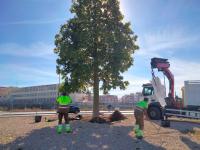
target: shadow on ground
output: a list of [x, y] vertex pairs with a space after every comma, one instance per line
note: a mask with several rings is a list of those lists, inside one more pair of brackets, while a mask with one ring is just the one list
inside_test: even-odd
[[185, 132], [190, 131], [194, 129], [195, 128], [200, 128], [200, 124], [199, 123], [185, 122], [171, 121], [171, 127], [170, 128], [180, 131], [182, 133], [187, 133]]
[[200, 150], [200, 144], [197, 143], [190, 140], [189, 138], [185, 137], [181, 137], [182, 142], [186, 144], [191, 150]]
[[[196, 123], [190, 122], [179, 121], [171, 120], [170, 123], [170, 127], [167, 128], [172, 129], [174, 129], [184, 134], [189, 132], [190, 131], [194, 130], [196, 128], [200, 128], [200, 123]], [[152, 121], [152, 124], [158, 124], [156, 125], [161, 126], [161, 122], [159, 121]]]
[[[171, 124], [169, 128], [168, 126], [168, 129], [174, 129], [172, 130], [160, 131], [160, 130], [162, 127], [160, 125], [161, 124], [160, 121], [152, 121], [152, 124], [154, 124], [154, 127], [156, 123], [158, 126], [156, 127], [158, 132], [160, 133], [158, 134], [166, 134], [166, 136], [172, 134], [174, 134], [177, 130], [177, 132], [179, 135], [182, 142], [186, 145], [187, 145], [188, 148], [192, 150], [200, 150], [200, 141], [192, 139], [191, 136], [191, 134], [195, 134], [196, 130], [199, 129], [200, 129], [200, 124], [195, 122], [194, 124], [194, 122], [190, 122], [186, 121], [187, 122], [181, 121], [179, 121], [171, 120], [170, 123]], [[189, 135], [190, 136], [185, 136], [185, 135]]]
[[47, 149], [50, 150], [54, 150], [59, 149], [66, 150], [124, 150], [128, 149], [135, 150], [145, 149], [150, 150], [164, 150], [164, 148], [149, 143], [144, 140], [138, 140], [129, 135], [133, 128], [134, 127], [126, 126], [114, 126], [106, 124], [93, 124], [88, 122], [78, 121], [73, 121], [72, 124], [73, 129], [73, 133], [68, 134], [66, 133], [59, 135], [55, 132], [55, 128], [46, 127], [41, 129], [34, 130], [26, 136], [18, 138], [14, 141], [5, 145], [0, 145], [0, 149], [11, 149], [30, 150], [34, 149], [41, 150]]

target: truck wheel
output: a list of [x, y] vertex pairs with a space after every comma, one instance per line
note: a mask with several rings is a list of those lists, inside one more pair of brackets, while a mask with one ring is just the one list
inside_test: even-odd
[[148, 110], [148, 115], [150, 119], [155, 120], [160, 120], [161, 118], [161, 112], [159, 108], [155, 107], [150, 107]]

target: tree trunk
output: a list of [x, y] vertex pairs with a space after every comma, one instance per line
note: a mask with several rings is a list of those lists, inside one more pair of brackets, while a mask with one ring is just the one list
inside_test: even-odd
[[96, 118], [100, 117], [99, 116], [99, 71], [98, 58], [97, 49], [98, 47], [97, 40], [98, 42], [97, 38], [98, 36], [97, 31], [98, 33], [97, 26], [96, 17], [97, 11], [96, 13], [97, 8], [96, 10], [94, 3], [94, 0], [90, 1], [92, 2], [93, 12], [92, 19], [93, 17], [93, 30], [92, 28], [93, 36], [93, 45], [94, 43], [93, 52], [94, 65], [93, 68], [93, 95], [94, 93], [93, 102], [93, 116], [91, 117]]
[[93, 100], [93, 118], [99, 117], [99, 83], [98, 70], [98, 66], [95, 62], [94, 69], [94, 76], [93, 91], [94, 95]]

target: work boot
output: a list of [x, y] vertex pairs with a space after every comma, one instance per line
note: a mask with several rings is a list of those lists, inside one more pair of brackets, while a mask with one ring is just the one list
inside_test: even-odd
[[65, 126], [65, 130], [67, 133], [71, 133], [72, 131], [71, 126], [70, 128], [70, 124], [66, 124]]
[[136, 137], [139, 139], [142, 139], [143, 137], [143, 131], [142, 130], [138, 130], [136, 133]]
[[61, 134], [62, 130], [62, 125], [58, 125], [56, 129], [58, 134]]

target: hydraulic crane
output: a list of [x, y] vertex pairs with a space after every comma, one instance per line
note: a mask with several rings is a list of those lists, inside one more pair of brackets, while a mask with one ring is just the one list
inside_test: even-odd
[[151, 64], [152, 74], [153, 80], [155, 79], [154, 70], [155, 69], [159, 69], [157, 70], [163, 72], [163, 73], [167, 78], [169, 81], [169, 91], [168, 95], [165, 99], [165, 101], [167, 105], [167, 107], [174, 108], [181, 108], [182, 106], [179, 101], [176, 101], [174, 91], [174, 76], [170, 70], [169, 71], [170, 66], [170, 62], [169, 64], [168, 59], [158, 58], [152, 58], [151, 60]]
[[[164, 126], [169, 126], [169, 120], [167, 120], [168, 117], [173, 116], [188, 118], [191, 118], [200, 119], [200, 113], [199, 98], [198, 94], [200, 91], [198, 91], [200, 86], [200, 81], [196, 80], [198, 81], [193, 80], [185, 81], [185, 84], [183, 92], [183, 97], [182, 99], [175, 96], [174, 85], [174, 76], [170, 70], [170, 64], [168, 60], [169, 59], [159, 58], [153, 58], [151, 59], [152, 79], [151, 83], [143, 84], [143, 90], [142, 92], [143, 96], [149, 98], [149, 106], [147, 111], [150, 118], [154, 120], [159, 120], [161, 119]], [[166, 93], [165, 86], [162, 85], [159, 78], [155, 76], [154, 72], [154, 68], [158, 70], [158, 72], [161, 72], [165, 75], [169, 81], [169, 91], [166, 97]], [[196, 92], [196, 97], [195, 95]]]

